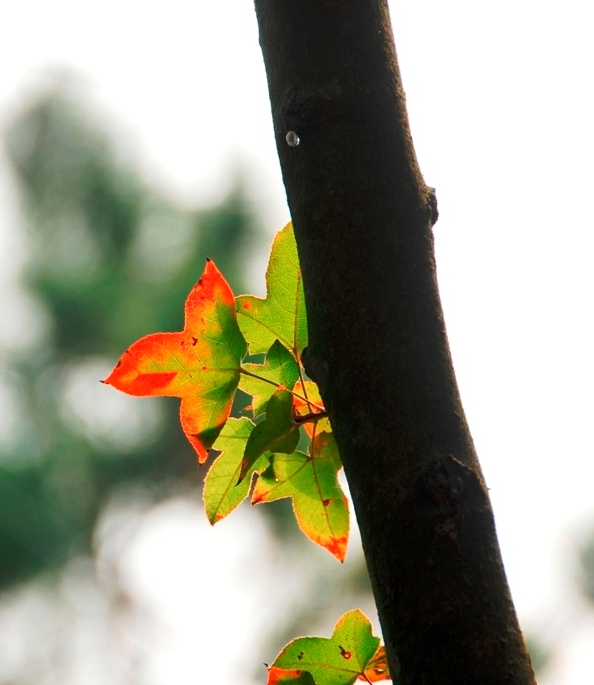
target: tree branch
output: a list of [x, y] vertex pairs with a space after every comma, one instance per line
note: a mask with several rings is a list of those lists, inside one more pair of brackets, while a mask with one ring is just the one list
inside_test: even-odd
[[[505, 578], [488, 494], [461, 406], [449, 352], [435, 274], [432, 226], [438, 217], [434, 191], [425, 186], [414, 154], [386, 0], [255, 0], [260, 36], [268, 79], [276, 140], [302, 267], [311, 342], [303, 357], [307, 372], [318, 384], [337, 440], [354, 503], [391, 668], [408, 684], [527, 685], [535, 682]], [[287, 132], [294, 131], [300, 140], [297, 146], [287, 144]]]

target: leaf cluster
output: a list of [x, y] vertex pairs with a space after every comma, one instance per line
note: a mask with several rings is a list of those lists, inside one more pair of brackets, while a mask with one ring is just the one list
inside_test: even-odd
[[[342, 465], [331, 426], [316, 384], [307, 378], [301, 359], [307, 343], [307, 322], [302, 279], [292, 227], [290, 223], [275, 237], [266, 274], [267, 296], [263, 299], [247, 295], [236, 297], [213, 261], [208, 260], [200, 281], [194, 286], [185, 304], [185, 324], [182, 332], [152, 334], [137, 341], [125, 352], [105, 382], [131, 395], [165, 395], [181, 397], [180, 420], [185, 434], [195, 450], [200, 464], [206, 463], [211, 448], [219, 452], [206, 477], [203, 495], [208, 520], [213, 524], [227, 516], [251, 493], [252, 505], [290, 497], [298, 524], [306, 536], [343, 562], [345, 558], [349, 532], [349, 506], [337, 477]], [[385, 657], [367, 619], [358, 610], [344, 615], [337, 625], [333, 638], [302, 638], [287, 645], [269, 670], [268, 683], [297, 682], [324, 685], [348, 685], [358, 678], [370, 683], [388, 677]], [[237, 388], [253, 398], [245, 417], [229, 417]], [[262, 363], [253, 363], [252, 356], [264, 354]]]
[[[347, 501], [336, 476], [342, 464], [317, 386], [306, 377], [300, 357], [307, 344], [307, 322], [302, 282], [293, 231], [289, 223], [274, 240], [267, 272], [267, 297], [263, 299], [246, 295], [235, 298], [231, 289], [213, 262], [208, 260], [202, 277], [192, 290], [185, 304], [185, 324], [182, 332], [152, 334], [137, 341], [124, 354], [105, 382], [131, 395], [173, 395], [181, 398], [180, 419], [185, 434], [194, 448], [200, 464], [207, 460], [211, 447], [220, 452], [207, 474], [204, 491], [205, 510], [212, 525], [229, 514], [248, 496], [253, 481], [252, 504], [291, 498], [300, 529], [311, 539], [343, 562], [348, 544], [349, 518]], [[238, 387], [253, 398], [247, 416], [230, 418], [234, 397]], [[265, 353], [263, 363], [248, 362], [249, 356]]]

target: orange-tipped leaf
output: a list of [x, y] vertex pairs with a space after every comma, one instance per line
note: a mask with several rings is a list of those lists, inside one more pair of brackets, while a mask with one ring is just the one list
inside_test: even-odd
[[200, 463], [204, 463], [213, 444], [229, 416], [233, 398], [239, 382], [239, 368], [246, 351], [246, 343], [237, 325], [234, 297], [230, 287], [212, 261], [208, 260], [202, 277], [192, 290], [185, 304], [185, 324], [182, 332], [151, 334], [135, 342], [122, 356], [115, 368], [104, 382], [128, 394], [139, 396], [165, 395], [181, 397], [180, 417], [183, 430], [196, 452]]
[[327, 550], [340, 561], [344, 561], [347, 549], [349, 532], [349, 514], [347, 501], [337, 478], [337, 473], [342, 466], [332, 433], [323, 432], [315, 436], [311, 446], [309, 455], [299, 452], [288, 454], [273, 454], [272, 459], [272, 467], [261, 475], [255, 486], [252, 498], [252, 504], [274, 501], [282, 498], [291, 497], [298, 525], [307, 537]]

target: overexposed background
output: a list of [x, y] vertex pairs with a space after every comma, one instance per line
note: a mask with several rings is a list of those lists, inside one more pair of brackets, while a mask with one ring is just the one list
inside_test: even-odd
[[[439, 280], [451, 345], [464, 405], [492, 495], [505, 564], [522, 623], [555, 652], [541, 685], [583, 685], [594, 674], [594, 615], [581, 600], [575, 583], [577, 550], [594, 523], [592, 423], [592, 257], [594, 220], [589, 206], [594, 182], [592, 6], [583, 0], [484, 3], [392, 0], [391, 11], [416, 149], [426, 181], [437, 190], [441, 218], [435, 228]], [[281, 556], [256, 513], [247, 507], [212, 530], [192, 496], [156, 503], [138, 498], [133, 503], [113, 501], [97, 531], [97, 560], [73, 559], [50, 594], [42, 581], [31, 582], [0, 599], [0, 683], [72, 683], [264, 683], [250, 655], [307, 584], [307, 566]], [[167, 4], [122, 0], [99, 3], [21, 1], [0, 6], [0, 129], [58, 73], [79, 75], [81, 95], [151, 184], [187, 207], [212, 205], [225, 196], [239, 167], [269, 236], [289, 219], [272, 134], [266, 83], [251, 0], [173, 0]], [[0, 345], [11, 351], [39, 329], [35, 304], [16, 283], [27, 254], [13, 178], [4, 162], [0, 168]], [[126, 597], [109, 597], [101, 589], [102, 577], [116, 572]], [[258, 254], [251, 269], [254, 290], [262, 293], [265, 255]], [[11, 405], [4, 401], [0, 430], [10, 430]], [[197, 604], [191, 601], [193, 586], [209, 586]], [[56, 676], [51, 650], [58, 651], [62, 670]], [[110, 602], [122, 607], [115, 625]], [[126, 535], [125, 553], [116, 540]]]

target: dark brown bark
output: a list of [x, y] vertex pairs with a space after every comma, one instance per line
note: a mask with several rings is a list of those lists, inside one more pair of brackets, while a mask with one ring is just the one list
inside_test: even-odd
[[[437, 217], [435, 195], [423, 182], [412, 144], [386, 0], [255, 0], [260, 36], [268, 79], [276, 140], [301, 261], [309, 321], [310, 344], [303, 358], [309, 375], [318, 382], [333, 426], [353, 498], [391, 667], [408, 684], [524, 685], [535, 682], [505, 578], [488, 494], [461, 406], [446, 337], [435, 272], [432, 227]], [[294, 148], [285, 142], [288, 131], [296, 132], [301, 142]]]

